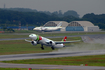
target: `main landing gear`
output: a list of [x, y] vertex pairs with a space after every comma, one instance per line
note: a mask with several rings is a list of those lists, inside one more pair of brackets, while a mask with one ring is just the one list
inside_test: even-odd
[[[42, 46], [41, 44], [41, 49], [44, 50], [43, 44]], [[54, 50], [56, 49], [52, 46], [51, 49]]]
[[52, 47], [52, 50], [56, 50], [55, 49], [52, 45], [51, 49]]
[[41, 44], [41, 49], [44, 50], [43, 44], [42, 46]]

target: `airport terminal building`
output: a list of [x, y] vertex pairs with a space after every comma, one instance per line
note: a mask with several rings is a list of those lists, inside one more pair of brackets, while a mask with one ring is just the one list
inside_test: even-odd
[[59, 31], [99, 31], [99, 27], [98, 26], [94, 26], [94, 24], [88, 21], [73, 21], [69, 23], [65, 21], [50, 21], [48, 22], [43, 26], [46, 27], [50, 27], [48, 26], [52, 27], [56, 27], [60, 22], [62, 22], [62, 29], [56, 30]]

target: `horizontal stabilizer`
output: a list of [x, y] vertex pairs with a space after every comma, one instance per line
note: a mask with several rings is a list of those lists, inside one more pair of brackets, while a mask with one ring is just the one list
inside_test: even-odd
[[62, 26], [62, 22], [61, 22], [55, 27], [61, 27]]

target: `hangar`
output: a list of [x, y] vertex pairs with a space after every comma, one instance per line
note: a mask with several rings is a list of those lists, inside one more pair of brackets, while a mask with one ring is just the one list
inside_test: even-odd
[[87, 21], [74, 21], [70, 22], [66, 28], [66, 31], [99, 31], [99, 27], [98, 26], [94, 26], [91, 22]]
[[88, 21], [73, 21], [69, 23], [65, 21], [50, 21], [48, 22], [43, 26], [46, 27], [53, 27], [57, 26], [60, 22], [62, 22], [62, 29], [56, 30], [59, 31], [99, 31], [99, 27], [98, 26], [94, 26], [93, 23], [92, 23]]
[[48, 26], [53, 27], [57, 26], [60, 22], [62, 22], [62, 27], [66, 27], [68, 24], [68, 22], [64, 21], [50, 21], [48, 22], [43, 26], [46, 27], [50, 27]]

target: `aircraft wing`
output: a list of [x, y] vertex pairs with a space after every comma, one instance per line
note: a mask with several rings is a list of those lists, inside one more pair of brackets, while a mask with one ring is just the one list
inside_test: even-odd
[[82, 40], [76, 40], [74, 41], [55, 41], [56, 44], [60, 44], [69, 43], [78, 42]]
[[26, 42], [32, 42], [32, 41], [25, 39]]

